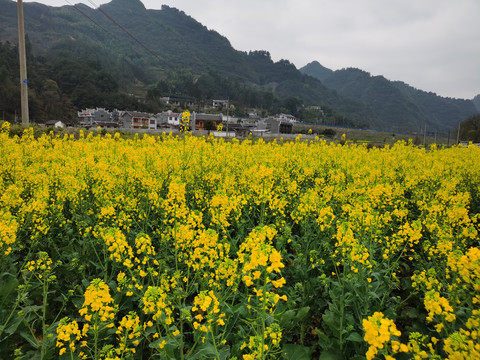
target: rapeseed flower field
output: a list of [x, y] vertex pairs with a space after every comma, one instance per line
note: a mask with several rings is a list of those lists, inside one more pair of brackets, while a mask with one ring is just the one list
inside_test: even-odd
[[357, 145], [328, 143], [322, 140], [282, 142], [246, 139], [242, 141], [168, 134], [123, 139], [119, 134], [103, 136], [101, 132], [80, 133], [80, 137], [45, 134], [35, 139], [30, 128], [20, 137], [9, 137], [9, 123], [2, 124], [0, 140], [0, 358], [13, 359], [383, 359], [479, 359], [480, 293], [480, 148], [473, 146], [421, 149], [404, 142], [380, 149]]

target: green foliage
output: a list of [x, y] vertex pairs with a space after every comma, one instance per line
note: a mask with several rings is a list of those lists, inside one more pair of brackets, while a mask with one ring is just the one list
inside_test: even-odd
[[480, 114], [471, 117], [464, 121], [460, 125], [460, 140], [465, 141], [470, 141], [476, 143], [480, 143]]
[[311, 76], [318, 79], [322, 82], [333, 74], [333, 71], [323, 66], [317, 61], [313, 61], [302, 68], [300, 69], [303, 73]]
[[416, 89], [402, 82], [397, 81], [393, 82], [388, 80], [382, 76], [373, 76], [369, 73], [355, 68], [344, 69], [332, 72], [317, 63], [310, 63], [299, 71], [319, 79], [328, 87], [336, 90], [342, 95], [347, 96], [367, 104], [379, 120], [378, 124], [379, 128], [400, 131], [422, 131], [425, 126], [432, 131], [441, 131], [446, 132], [453, 129], [459, 121], [476, 112], [472, 101], [459, 99], [445, 98]]
[[[35, 122], [42, 122], [49, 119], [71, 119], [74, 113], [74, 109], [69, 99], [59, 88], [56, 82], [49, 75], [50, 69], [48, 65], [44, 64], [40, 58], [29, 57], [29, 101], [30, 119]], [[15, 119], [15, 116], [20, 117], [20, 88], [18, 84], [19, 75], [18, 56], [16, 48], [9, 43], [0, 43], [0, 115], [2, 119], [11, 121]]]
[[[337, 93], [326, 88], [318, 81], [302, 74], [288, 60], [272, 61], [267, 51], [258, 51], [247, 53], [234, 50], [226, 38], [207, 28], [183, 12], [164, 5], [161, 11], [146, 10], [140, 1], [124, 1], [116, 0], [102, 6], [102, 10], [125, 28], [148, 49], [141, 46], [99, 12], [86, 6], [80, 5], [82, 12], [102, 27], [97, 26], [72, 7], [52, 8], [37, 4], [25, 4], [26, 28], [27, 34], [31, 37], [33, 54], [46, 60], [45, 64], [55, 64], [48, 77], [56, 81], [61, 90], [75, 107], [96, 106], [112, 107], [119, 102], [120, 94], [131, 93], [147, 99], [147, 106], [161, 111], [160, 96], [182, 96], [195, 99], [200, 103], [213, 98], [230, 98], [235, 105], [236, 112], [243, 116], [248, 108], [257, 108], [266, 115], [282, 111], [295, 113], [298, 108], [290, 99], [297, 98], [299, 103], [307, 105], [313, 104], [336, 109], [339, 123], [341, 117], [349, 118], [344, 124], [372, 124], [373, 114], [364, 104], [341, 97]], [[0, 39], [16, 36], [15, 7], [9, 1], [1, 0], [2, 12], [0, 19], [3, 31]], [[128, 102], [119, 108], [137, 109], [139, 105]]]
[[475, 96], [472, 101], [474, 104], [478, 112], [480, 112], [480, 94], [476, 96]]
[[[248, 108], [255, 108], [264, 115], [280, 112], [289, 112], [306, 122], [346, 126], [373, 127], [380, 129], [418, 131], [426, 125], [431, 131], [450, 130], [461, 120], [475, 113], [475, 109], [471, 101], [443, 98], [414, 89], [403, 83], [391, 82], [380, 76], [373, 77], [359, 70], [347, 69], [333, 72], [314, 61], [299, 71], [287, 60], [273, 61], [268, 51], [262, 50], [247, 53], [235, 50], [226, 38], [207, 28], [180, 10], [163, 5], [161, 10], [147, 10], [140, 1], [115, 0], [102, 6], [102, 11], [128, 31], [130, 35], [124, 32], [99, 11], [83, 5], [54, 8], [34, 3], [25, 3], [26, 31], [28, 36], [29, 72], [31, 83], [31, 117], [37, 120], [74, 117], [74, 108], [97, 106], [158, 112], [165, 108], [159, 100], [163, 95], [195, 99], [200, 106], [212, 98], [231, 99], [237, 115], [244, 116]], [[17, 78], [12, 76], [18, 67], [15, 55], [4, 61], [3, 56], [0, 62], [0, 82], [7, 85], [0, 90], [8, 120], [14, 120], [15, 109], [19, 109]], [[16, 38], [16, 5], [8, 0], [0, 0], [1, 9], [0, 18], [1, 29], [0, 40]], [[320, 119], [315, 114], [302, 110], [301, 105], [318, 105], [325, 109], [325, 115]], [[44, 95], [42, 85], [48, 79], [56, 81], [60, 92], [49, 86], [49, 95]], [[126, 94], [135, 94], [130, 99]]]
[[211, 131], [216, 130], [216, 127], [214, 122], [210, 120], [207, 120], [205, 123], [205, 130]]

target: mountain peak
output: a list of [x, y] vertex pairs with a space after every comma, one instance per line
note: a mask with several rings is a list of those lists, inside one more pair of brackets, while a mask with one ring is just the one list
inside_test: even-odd
[[331, 76], [333, 72], [332, 70], [327, 68], [322, 65], [317, 61], [313, 61], [311, 62], [300, 69], [301, 72], [307, 75], [309, 75], [322, 81]]
[[143, 3], [139, 0], [111, 0], [111, 2], [101, 6], [109, 5], [107, 6], [110, 6], [121, 7], [125, 9], [137, 11], [145, 11], [146, 9]]

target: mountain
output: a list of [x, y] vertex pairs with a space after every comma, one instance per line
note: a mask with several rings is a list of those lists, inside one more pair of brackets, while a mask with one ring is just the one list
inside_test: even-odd
[[480, 93], [479, 95], [475, 96], [473, 100], [472, 100], [478, 112], [480, 113]]
[[335, 90], [340, 94], [367, 103], [378, 118], [382, 120], [383, 127], [388, 124], [388, 128], [399, 131], [414, 131], [421, 132], [426, 127], [428, 131], [439, 131], [443, 132], [450, 131], [457, 127], [459, 122], [478, 112], [471, 100], [456, 99], [441, 97], [433, 93], [416, 89], [400, 81], [391, 81], [382, 76], [373, 76], [369, 73], [359, 69], [350, 68], [332, 71], [324, 67], [317, 62], [312, 62], [299, 70], [320, 80], [324, 85]]
[[[49, 72], [44, 76], [55, 82], [63, 93], [70, 96], [75, 107], [98, 106], [112, 107], [124, 98], [117, 94], [111, 99], [102, 91], [96, 91], [101, 78], [106, 78], [107, 87], [118, 89], [120, 93], [147, 99], [147, 103], [158, 109], [162, 106], [157, 99], [162, 96], [176, 96], [194, 98], [200, 103], [210, 98], [230, 98], [236, 106], [236, 112], [241, 116], [248, 107], [261, 108], [265, 114], [286, 111], [299, 115], [303, 105], [321, 105], [332, 122], [346, 125], [369, 126], [376, 124], [377, 120], [368, 106], [354, 99], [346, 98], [327, 88], [319, 81], [300, 72], [287, 60], [273, 62], [267, 51], [253, 51], [248, 53], [235, 50], [226, 38], [209, 29], [181, 11], [167, 6], [162, 6], [161, 10], [147, 10], [140, 0], [113, 0], [96, 10], [81, 4], [56, 8], [34, 3], [24, 3], [25, 26], [30, 52], [37, 62], [41, 60]], [[0, 41], [16, 43], [16, 3], [10, 0], [0, 0]], [[41, 85], [29, 82], [30, 86], [40, 96]], [[89, 69], [97, 69], [92, 75]]]
[[317, 61], [314, 61], [310, 63], [301, 68], [300, 71], [307, 75], [309, 75], [320, 80], [322, 82], [333, 74], [333, 70], [327, 68], [322, 65]]
[[[234, 49], [227, 38], [208, 28], [178, 9], [162, 5], [161, 10], [147, 10], [140, 0], [113, 0], [96, 10], [81, 4], [73, 6], [51, 7], [36, 3], [24, 3], [31, 105], [36, 118], [41, 120], [73, 113], [75, 109], [99, 106], [134, 110], [159, 111], [166, 107], [159, 99], [165, 96], [195, 98], [199, 105], [213, 98], [229, 98], [235, 106], [234, 113], [243, 116], [248, 108], [257, 108], [264, 115], [280, 112], [289, 112], [304, 120], [343, 125], [380, 128], [395, 131], [399, 129], [416, 130], [425, 123], [440, 127], [454, 127], [459, 117], [463, 118], [467, 104], [447, 107], [448, 113], [460, 112], [447, 121], [432, 114], [432, 107], [421, 106], [414, 92], [397, 84], [393, 95], [388, 80], [374, 79], [370, 90], [363, 95], [350, 80], [336, 80], [349, 77], [325, 68], [317, 63], [311, 64], [312, 72], [299, 71], [289, 60], [273, 61], [266, 50], [243, 52]], [[9, 85], [1, 91], [12, 95], [15, 91], [17, 79], [14, 54], [17, 35], [17, 3], [11, 0], [0, 0], [0, 43], [6, 56], [0, 59], [0, 83]], [[17, 108], [15, 104], [0, 98], [0, 107], [8, 108], [7, 115], [12, 117]], [[306, 109], [310, 105], [322, 106], [323, 114]], [[375, 91], [377, 82], [390, 91]], [[368, 76], [356, 76], [368, 82]], [[54, 97], [44, 95], [53, 91]], [[341, 84], [345, 81], [353, 88]]]

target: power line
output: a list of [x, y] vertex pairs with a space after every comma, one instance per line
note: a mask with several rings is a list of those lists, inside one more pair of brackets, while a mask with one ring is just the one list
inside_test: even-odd
[[84, 16], [92, 22], [97, 26], [107, 33], [115, 37], [115, 35], [114, 34], [110, 32], [99, 24], [93, 19], [74, 4], [72, 4], [69, 0], [65, 0], [66, 3], [73, 7]]
[[[111, 21], [118, 26], [138, 43], [149, 53], [158, 59], [158, 60], [163, 61], [159, 56], [154, 53], [132, 35], [124, 28], [113, 19], [110, 17], [94, 3], [90, 1], [92, 5]], [[118, 40], [123, 41], [113, 33], [109, 31], [104, 27], [97, 22], [87, 14], [83, 11], [76, 5], [71, 3], [69, 0], [65, 0], [66, 3], [75, 8], [78, 12], [89, 20], [93, 23], [98, 27]]]
[[111, 17], [97, 5], [94, 1], [90, 0], [87, 0], [93, 5], [95, 9], [99, 11], [113, 23], [118, 27], [124, 32], [138, 44], [141, 46], [149, 53], [160, 61], [164, 61], [145, 45], [133, 35], [125, 28], [114, 19]]

